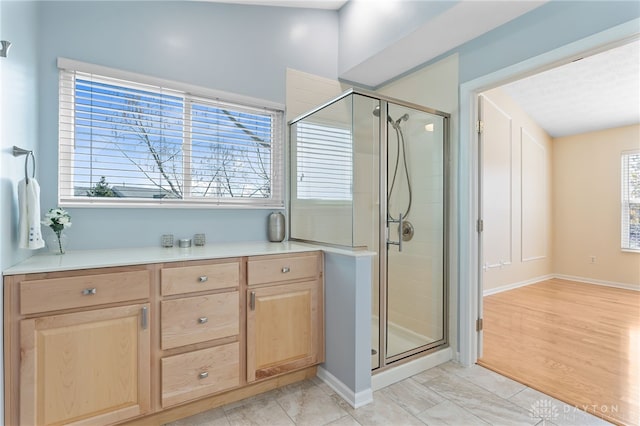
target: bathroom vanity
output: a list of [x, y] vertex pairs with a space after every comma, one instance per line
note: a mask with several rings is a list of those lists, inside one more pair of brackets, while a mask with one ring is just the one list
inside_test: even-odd
[[302, 245], [262, 243], [258, 244], [182, 249], [107, 250], [36, 256], [4, 272], [5, 425], [87, 424], [98, 425], [121, 423], [161, 424], [316, 375], [316, 365], [324, 361], [324, 290], [323, 251]]

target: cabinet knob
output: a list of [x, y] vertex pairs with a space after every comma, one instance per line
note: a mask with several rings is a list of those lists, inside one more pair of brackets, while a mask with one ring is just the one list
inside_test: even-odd
[[290, 268], [285, 266], [284, 268], [283, 266], [281, 271], [282, 273], [286, 273], [290, 272]]
[[96, 295], [97, 293], [97, 289], [95, 288], [86, 288], [88, 289], [84, 289], [82, 292], [83, 295]]
[[208, 377], [209, 375], [209, 373], [205, 371], [206, 372], [201, 372], [198, 376], [199, 379], [204, 379]]
[[206, 317], [201, 317], [198, 319], [198, 323], [200, 324], [204, 324], [208, 322], [208, 318]]
[[208, 281], [208, 276], [204, 275], [206, 276], [201, 276], [198, 278], [199, 282], [202, 282], [203, 283]]

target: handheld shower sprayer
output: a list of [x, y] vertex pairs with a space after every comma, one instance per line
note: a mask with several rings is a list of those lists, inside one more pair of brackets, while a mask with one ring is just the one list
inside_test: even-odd
[[[411, 210], [412, 202], [412, 188], [407, 161], [407, 153], [405, 143], [404, 133], [401, 125], [402, 121], [406, 121], [410, 118], [406, 112], [395, 121], [387, 114], [387, 120], [395, 131], [397, 144], [396, 149], [395, 164], [393, 168], [393, 175], [387, 195], [387, 205], [390, 210], [392, 195], [394, 191], [400, 163], [402, 161], [405, 176], [408, 195], [408, 201], [405, 213], [399, 212], [397, 221], [393, 216], [389, 210], [387, 213], [387, 223], [398, 223], [399, 229], [399, 251], [403, 251], [401, 241], [410, 241], [414, 234], [414, 229], [412, 224], [406, 220]], [[375, 117], [380, 117], [381, 109], [380, 105], [377, 105], [372, 112]]]
[[[387, 115], [387, 121], [391, 124], [394, 129], [398, 127], [402, 121], [406, 121], [409, 119], [409, 115], [405, 113], [396, 120], [395, 121], [390, 117], [392, 116]], [[379, 117], [380, 117], [380, 107], [381, 106], [377, 105], [372, 112], [374, 116]]]

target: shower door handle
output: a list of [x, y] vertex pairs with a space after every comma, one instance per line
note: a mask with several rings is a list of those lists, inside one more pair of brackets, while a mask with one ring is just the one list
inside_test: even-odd
[[403, 218], [403, 214], [399, 212], [398, 227], [398, 251], [402, 253], [403, 243], [403, 234], [402, 236], [403, 231], [403, 227], [404, 223]]
[[399, 250], [397, 251], [402, 252], [403, 243], [403, 239], [402, 237], [404, 221], [403, 214], [399, 212], [399, 218], [397, 221], [392, 219], [387, 221], [389, 222], [387, 223], [398, 223], [398, 240], [397, 242], [387, 239], [387, 244], [397, 245]]

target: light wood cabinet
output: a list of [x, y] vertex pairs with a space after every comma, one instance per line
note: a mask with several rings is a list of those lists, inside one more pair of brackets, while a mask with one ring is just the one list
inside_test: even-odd
[[222, 392], [240, 386], [241, 342], [244, 335], [240, 326], [240, 289], [241, 263], [238, 258], [212, 263], [193, 263], [185, 265], [166, 265], [162, 267], [160, 283], [162, 298], [160, 303], [161, 313], [160, 319], [161, 325], [160, 336], [161, 350], [161, 406], [165, 408], [198, 398]]
[[4, 276], [5, 424], [22, 426], [63, 424], [86, 425], [108, 425], [124, 423], [161, 424], [315, 375], [315, 366], [324, 360], [323, 293], [322, 252], [200, 260]]
[[149, 298], [149, 277], [147, 271], [128, 271], [99, 274], [23, 281], [19, 283], [20, 291], [20, 314], [31, 314], [65, 309], [89, 307], [132, 300]]
[[256, 285], [308, 279], [314, 279], [318, 276], [320, 269], [320, 264], [321, 258], [317, 252], [290, 255], [258, 256], [249, 259], [247, 267], [247, 280], [249, 286]]
[[20, 382], [20, 425], [47, 425], [76, 422], [95, 425], [112, 423], [146, 413], [149, 409], [150, 397], [149, 381], [150, 367], [149, 361], [150, 339], [146, 316], [149, 308], [148, 304], [133, 305], [21, 320], [20, 325], [21, 347], [22, 356]]
[[164, 350], [201, 342], [239, 335], [239, 294], [237, 290], [223, 293], [161, 301], [161, 345]]
[[239, 343], [235, 342], [210, 348], [193, 351], [182, 354], [162, 358], [162, 403], [163, 407], [169, 406], [236, 387], [240, 385], [240, 360]]
[[218, 263], [193, 265], [178, 267], [170, 267], [162, 268], [161, 273], [161, 292], [163, 296], [167, 296], [194, 292], [198, 292], [239, 286], [240, 282], [240, 262], [236, 260]]
[[4, 283], [5, 309], [5, 390], [6, 424], [25, 425], [81, 424], [102, 425], [118, 423], [151, 412], [150, 376], [151, 372], [150, 290], [152, 274], [148, 268], [139, 267], [115, 268], [36, 274], [5, 277]]
[[250, 382], [266, 378], [317, 363], [319, 358], [319, 339], [320, 317], [318, 308], [320, 285], [317, 281], [280, 285], [249, 290], [250, 305], [247, 314], [247, 380]]
[[[318, 252], [301, 256], [284, 256], [257, 258], [250, 258], [248, 262], [249, 282], [266, 284], [262, 286], [250, 286], [247, 291], [247, 381], [251, 382], [260, 380], [322, 362], [324, 357], [323, 306], [323, 284], [320, 264], [321, 256]], [[266, 276], [250, 278], [255, 270], [267, 271]], [[287, 275], [293, 266], [294, 275]], [[297, 279], [301, 282], [289, 283]], [[283, 284], [283, 278], [287, 279]]]

